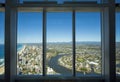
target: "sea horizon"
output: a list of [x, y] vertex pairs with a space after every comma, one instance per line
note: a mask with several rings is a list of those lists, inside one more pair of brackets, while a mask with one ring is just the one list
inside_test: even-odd
[[[76, 44], [80, 44], [78, 43], [83, 44], [87, 44], [85, 43], [90, 44], [95, 44], [93, 43], [98, 44], [102, 42], [96, 41], [77, 41]], [[29, 44], [35, 45], [33, 44], [42, 44], [42, 42], [38, 43], [17, 43], [17, 50], [21, 50], [19, 49], [22, 48], [23, 45], [28, 45], [26, 44], [30, 45]], [[0, 43], [0, 59], [3, 59], [4, 57], [4, 44], [2, 43]], [[68, 43], [72, 44], [72, 42], [70, 40], [69, 42], [47, 42], [47, 44], [53, 44], [53, 43], [57, 44], [58, 43], [58, 44], [65, 43], [63, 44], [67, 43], [70, 44]]]

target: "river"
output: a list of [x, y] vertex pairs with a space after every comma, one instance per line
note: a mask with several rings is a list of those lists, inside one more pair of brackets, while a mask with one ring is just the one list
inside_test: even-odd
[[[73, 73], [71, 72], [73, 71], [65, 67], [60, 65], [58, 61], [60, 57], [61, 58], [63, 56], [67, 56], [64, 54], [59, 54], [56, 56], [51, 58], [49, 62], [48, 61], [48, 66], [53, 69], [56, 73], [60, 73], [58, 74], [65, 76], [63, 75], [68, 76], [72, 76]], [[90, 73], [86, 75], [90, 76], [100, 76], [100, 74], [92, 73]], [[79, 76], [83, 76], [83, 73], [82, 73], [78, 71], [76, 71], [76, 75]]]

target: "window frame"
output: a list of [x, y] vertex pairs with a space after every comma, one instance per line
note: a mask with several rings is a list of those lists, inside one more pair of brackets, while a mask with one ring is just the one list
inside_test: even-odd
[[[114, 0], [105, 0], [106, 3], [106, 1], [109, 3], [97, 4], [78, 4], [78, 5], [73, 3], [71, 4], [61, 4], [63, 5], [55, 4], [55, 3], [51, 5], [51, 4], [47, 3], [50, 5], [44, 4], [41, 5], [37, 4], [21, 4], [17, 3], [17, 0], [6, 0], [5, 4], [0, 4], [0, 7], [5, 7], [5, 78], [6, 78], [5, 80], [9, 82], [10, 80], [10, 82], [14, 81], [16, 77], [15, 77], [17, 73], [16, 74], [17, 67], [15, 62], [17, 57], [16, 56], [17, 51], [16, 50], [16, 45], [17, 31], [16, 33], [17, 25], [17, 11], [18, 13], [19, 9], [24, 8], [22, 9], [29, 7], [27, 8], [36, 7], [43, 8], [43, 43], [43, 55], [46, 55], [44, 54], [46, 51], [46, 31], [45, 33], [46, 27], [46, 11], [49, 6], [51, 9], [55, 7], [55, 8], [60, 7], [66, 8], [66, 10], [72, 10], [73, 14], [72, 13], [73, 17], [72, 20], [74, 20], [75, 14], [74, 16], [76, 8], [78, 10], [80, 9], [78, 8], [83, 8], [83, 10], [87, 9], [88, 11], [90, 10], [95, 11], [94, 8], [97, 10], [101, 10], [102, 12], [101, 16], [102, 18], [102, 53], [102, 67], [103, 73], [102, 71], [102, 76], [106, 82], [114, 82], [112, 81], [116, 80], [115, 61], [115, 56], [111, 54], [115, 54], [115, 14], [116, 5]], [[75, 21], [73, 21], [73, 32], [74, 30], [73, 37], [73, 46], [75, 49]], [[73, 54], [75, 54], [75, 50], [73, 48]], [[43, 56], [43, 63], [45, 60], [45, 58]], [[45, 68], [44, 63], [43, 67], [43, 69]], [[93, 78], [97, 78], [95, 77], [90, 77]], [[45, 74], [44, 72], [43, 77]], [[104, 21], [107, 20], [107, 22]], [[107, 31], [107, 33], [104, 32]], [[14, 71], [11, 70], [14, 69]], [[106, 27], [108, 28], [103, 28]], [[104, 44], [107, 43], [109, 44]], [[73, 61], [75, 62], [74, 59]], [[86, 76], [85, 79], [87, 78]], [[112, 45], [113, 43], [114, 45]], [[108, 60], [107, 58], [108, 56]], [[107, 66], [108, 64], [108, 68]], [[73, 75], [75, 75], [74, 73]], [[21, 79], [20, 77], [19, 79]], [[76, 79], [75, 77], [74, 79]], [[106, 46], [108, 47], [105, 47]], [[115, 62], [112, 62], [113, 61]]]
[[[42, 68], [43, 73], [40, 75], [31, 75], [33, 74], [29, 75], [16, 75], [22, 77], [23, 76], [27, 77], [36, 76], [34, 77], [38, 76], [43, 77], [41, 76], [50, 77], [59, 77], [57, 78], [62, 77], [62, 75], [50, 75], [52, 74], [48, 75], [47, 76], [46, 67], [46, 52], [47, 40], [46, 42], [47, 38], [47, 29], [46, 31], [47, 27], [47, 24], [46, 26], [47, 22], [47, 13], [52, 12], [59, 12], [58, 10], [56, 11], [52, 10], [54, 11], [46, 10], [48, 9], [45, 9], [41, 10], [41, 11], [43, 15], [42, 14], [43, 18], [42, 16], [43, 20], [42, 18], [43, 23], [42, 27], [43, 31], [42, 36], [43, 34], [42, 39], [43, 37], [42, 41], [43, 39], [42, 43], [43, 51], [42, 49], [43, 56], [42, 54], [43, 58], [43, 65], [42, 63], [43, 69]], [[75, 78], [80, 77], [89, 77], [90, 76], [85, 75], [85, 76], [84, 75], [80, 76], [77, 76], [76, 73], [75, 60], [76, 62], [76, 49], [75, 51], [76, 47], [76, 13], [80, 11], [74, 9], [73, 10], [65, 11], [61, 10], [60, 12], [69, 12], [71, 13], [71, 19], [72, 17], [71, 21], [72, 20], [71, 24], [72, 22], [72, 33], [71, 31], [72, 35], [71, 38], [72, 36], [72, 60], [73, 58], [72, 63], [72, 76], [63, 76], [64, 77], [77, 77]], [[102, 72], [101, 70], [101, 74], [97, 76], [94, 75], [90, 77], [103, 77], [102, 76]], [[95, 11], [90, 11], [93, 12]], [[101, 46], [101, 41], [100, 44]], [[102, 52], [102, 49], [101, 50]]]

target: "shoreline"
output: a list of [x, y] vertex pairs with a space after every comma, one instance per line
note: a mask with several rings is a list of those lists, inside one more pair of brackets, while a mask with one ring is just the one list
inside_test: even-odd
[[0, 65], [0, 75], [3, 74], [4, 74], [4, 69], [5, 71], [4, 66], [4, 59], [0, 59], [1, 64]]
[[4, 66], [4, 58], [1, 58], [0, 61], [0, 67]]
[[0, 69], [0, 74], [4, 74], [4, 66], [1, 66]]
[[[1, 62], [0, 67], [0, 75], [3, 74], [4, 74], [4, 69], [5, 71], [4, 64], [5, 66], [4, 62], [4, 58], [0, 58], [0, 64]], [[23, 49], [23, 45], [21, 46], [19, 46], [21, 47], [17, 49], [18, 52], [22, 50], [20, 49]]]

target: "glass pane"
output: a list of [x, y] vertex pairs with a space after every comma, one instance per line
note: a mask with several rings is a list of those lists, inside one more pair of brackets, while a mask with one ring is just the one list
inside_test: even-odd
[[120, 3], [120, 0], [116, 0], [116, 3]]
[[65, 1], [70, 2], [74, 2], [72, 1], [77, 2], [96, 2], [96, 3], [101, 1], [99, 0], [47, 0], [50, 1], [57, 1], [59, 3], [64, 3]]
[[120, 76], [120, 12], [118, 13], [117, 11], [116, 18], [116, 74], [119, 74]]
[[5, 0], [0, 0], [0, 3], [5, 3]]
[[17, 41], [18, 39], [17, 44], [17, 50], [18, 52], [17, 51], [18, 58], [17, 62], [18, 74], [21, 75], [35, 75], [42, 74], [42, 12], [18, 12], [18, 30]]
[[100, 21], [100, 12], [76, 12], [76, 68], [77, 76], [85, 75], [85, 76], [89, 75], [91, 76], [100, 75], [101, 73], [101, 32], [100, 28], [101, 30]]
[[6, 14], [4, 12], [0, 12], [0, 75], [3, 74], [4, 74], [4, 18], [5, 20], [4, 16]]
[[63, 1], [70, 1], [70, 2], [74, 1], [79, 2], [77, 1], [84, 2], [93, 2], [100, 3], [101, 0], [20, 0], [20, 2], [27, 1], [29, 2], [34, 1], [57, 1], [57, 3], [61, 4], [65, 2]]
[[19, 0], [20, 3], [27, 2], [36, 2], [41, 1], [39, 2], [45, 1], [47, 0]]
[[71, 76], [72, 74], [72, 41], [71, 43], [72, 39], [72, 17], [70, 12], [58, 12], [60, 13], [56, 12], [57, 13], [48, 12], [47, 15], [47, 50], [46, 61], [47, 75], [54, 75]]

